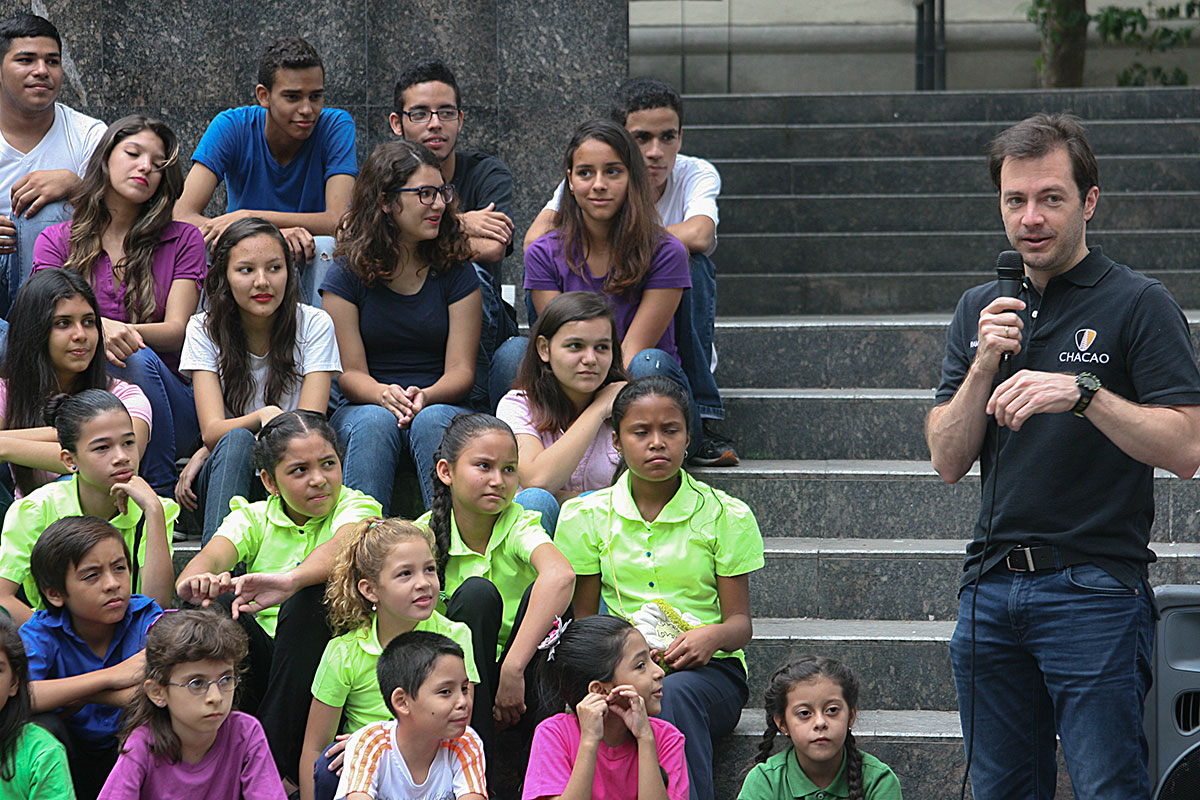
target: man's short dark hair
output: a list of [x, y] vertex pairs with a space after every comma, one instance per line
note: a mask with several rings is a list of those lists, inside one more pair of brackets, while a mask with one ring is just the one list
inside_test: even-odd
[[114, 538], [121, 543], [126, 559], [130, 561], [130, 552], [122, 534], [110, 523], [95, 516], [65, 516], [48, 526], [38, 538], [30, 554], [30, 570], [46, 608], [54, 612], [56, 607], [49, 602], [46, 592], [50, 589], [65, 595], [67, 572], [76, 567], [91, 549], [106, 538]]
[[1093, 186], [1098, 186], [1098, 164], [1086, 138], [1083, 124], [1079, 118], [1069, 113], [1038, 113], [1001, 132], [990, 143], [988, 156], [990, 173], [997, 190], [1001, 190], [1001, 169], [1006, 158], [1031, 159], [1043, 158], [1059, 148], [1065, 149], [1070, 157], [1074, 179], [1082, 200]]
[[397, 688], [403, 689], [408, 696], [415, 697], [420, 687], [426, 680], [441, 656], [454, 656], [464, 658], [463, 650], [457, 643], [443, 635], [426, 631], [411, 631], [394, 638], [382, 652], [377, 663], [377, 680], [386, 705], [394, 717], [396, 713], [391, 700], [392, 695]]
[[432, 81], [442, 82], [448, 85], [454, 90], [455, 100], [455, 105], [461, 107], [460, 92], [454, 74], [442, 60], [435, 58], [425, 57], [410, 63], [398, 75], [394, 90], [393, 100], [395, 113], [400, 114], [404, 109], [404, 92], [411, 86]]
[[629, 114], [639, 111], [667, 107], [676, 112], [681, 128], [683, 123], [683, 105], [681, 96], [675, 88], [665, 81], [650, 77], [636, 77], [628, 80], [619, 87], [614, 94], [614, 99], [610, 114], [612, 120], [623, 126]]
[[53, 24], [43, 17], [25, 12], [19, 12], [4, 19], [0, 24], [0, 56], [6, 54], [12, 46], [12, 41], [17, 38], [37, 38], [42, 37], [54, 39], [61, 53], [62, 47], [61, 38], [57, 29]]
[[268, 45], [260, 59], [257, 82], [271, 91], [278, 69], [306, 69], [318, 66], [324, 72], [323, 62], [314, 47], [302, 38], [294, 37], [286, 37], [277, 39]]

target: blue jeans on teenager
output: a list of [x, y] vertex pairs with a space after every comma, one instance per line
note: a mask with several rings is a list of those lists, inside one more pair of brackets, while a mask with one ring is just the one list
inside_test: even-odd
[[488, 394], [490, 410], [493, 414], [501, 398], [511, 389], [520, 365], [530, 341], [528, 336], [512, 336], [498, 346], [492, 356], [490, 368], [487, 377]]
[[517, 326], [506, 305], [489, 270], [477, 263], [473, 263], [480, 284], [482, 305], [481, 333], [477, 360], [475, 386], [467, 403], [473, 407], [490, 411], [494, 410], [495, 402], [488, 409], [489, 389], [489, 375], [492, 359], [498, 347], [507, 340], [517, 334]]
[[30, 275], [33, 265], [33, 247], [38, 236], [46, 227], [71, 219], [72, 213], [64, 201], [46, 204], [32, 219], [14, 215], [12, 219], [16, 229], [16, 252], [0, 255], [0, 316], [7, 318], [14, 297], [22, 284]]
[[690, 800], [714, 800], [715, 794], [713, 771], [714, 741], [733, 733], [748, 698], [746, 674], [740, 662], [733, 658], [712, 659], [704, 667], [675, 671], [663, 679], [663, 697], [659, 717], [677, 727], [685, 735], [685, 755], [688, 771]]
[[127, 365], [122, 368], [109, 363], [108, 371], [111, 376], [136, 385], [146, 394], [152, 413], [151, 437], [142, 460], [140, 474], [161, 495], [172, 496], [178, 474], [175, 465], [177, 454], [184, 453], [200, 434], [192, 388], [167, 367], [155, 351], [148, 347], [135, 352], [125, 359]]
[[541, 524], [551, 538], [555, 536], [557, 522], [560, 510], [560, 505], [552, 493], [540, 488], [525, 488], [518, 492], [514, 498], [514, 502], [520, 505], [527, 511], [538, 511], [541, 515]]
[[234, 428], [226, 433], [214, 447], [196, 479], [195, 492], [203, 510], [202, 545], [207, 544], [230, 511], [230, 500], [237, 495], [252, 501], [265, 499], [267, 492], [254, 470], [253, 453], [256, 437], [254, 433], [245, 428]]
[[410, 459], [416, 468], [425, 508], [431, 507], [433, 487], [432, 469], [445, 429], [456, 415], [473, 413], [469, 407], [437, 403], [421, 410], [407, 429], [399, 429], [395, 414], [380, 405], [345, 403], [334, 412], [331, 422], [345, 448], [343, 479], [344, 484], [374, 497], [382, 506], [384, 515], [388, 515], [397, 469], [405, 456]]
[[329, 236], [314, 236], [314, 244], [315, 250], [313, 260], [299, 266], [301, 297], [302, 302], [317, 307], [321, 307], [321, 297], [319, 289], [326, 273], [332, 265], [333, 259], [333, 253], [336, 243], [335, 237]]
[[687, 376], [700, 417], [710, 419], [724, 419], [725, 412], [711, 365], [715, 319], [716, 285], [715, 265], [709, 257], [703, 254], [695, 254], [688, 258], [693, 287], [685, 290], [675, 314], [675, 340], [683, 370]]
[[1152, 681], [1153, 610], [1146, 584], [1131, 590], [1093, 564], [1080, 564], [1055, 570], [1024, 573], [1012, 572], [1001, 564], [982, 577], [975, 608], [974, 740], [971, 744], [971, 618], [973, 589], [969, 586], [960, 593], [958, 622], [950, 646], [964, 740], [971, 755], [970, 773], [975, 800], [1038, 800], [1054, 796], [1056, 779], [1055, 735], [1059, 736], [1076, 797], [1092, 800], [1149, 800], [1148, 744], [1143, 727], [1143, 704]]

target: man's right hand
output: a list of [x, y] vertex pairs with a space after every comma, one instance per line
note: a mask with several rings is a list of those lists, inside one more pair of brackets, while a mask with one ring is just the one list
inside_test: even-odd
[[990, 375], [998, 372], [1002, 355], [1006, 352], [1014, 354], [1020, 353], [1024, 323], [1017, 312], [1025, 309], [1025, 302], [1011, 297], [997, 297], [980, 312], [978, 327], [978, 345], [975, 358], [977, 366]]
[[0, 254], [6, 254], [16, 252], [16, 231], [15, 224], [10, 218], [0, 215]]

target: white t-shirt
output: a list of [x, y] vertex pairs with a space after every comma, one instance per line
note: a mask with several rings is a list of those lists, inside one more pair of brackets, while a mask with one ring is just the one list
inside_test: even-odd
[[10, 217], [12, 212], [11, 189], [17, 181], [32, 172], [43, 170], [70, 169], [82, 178], [91, 155], [108, 128], [104, 122], [81, 113], [61, 103], [55, 103], [55, 117], [51, 127], [36, 146], [28, 153], [23, 153], [13, 147], [0, 134], [0, 215]]
[[353, 792], [363, 792], [374, 798], [403, 798], [407, 800], [454, 800], [473, 793], [487, 796], [484, 753], [481, 740], [469, 726], [460, 738], [442, 740], [424, 782], [418, 785], [413, 779], [404, 758], [395, 742], [396, 720], [390, 719], [364, 726], [348, 740], [345, 752], [344, 768], [334, 797], [341, 800]]
[[[679, 154], [662, 195], [656, 204], [662, 226], [671, 226], [697, 216], [706, 216], [713, 220], [715, 226], [719, 224], [717, 198], [721, 189], [721, 178], [716, 168], [706, 159]], [[565, 180], [559, 184], [552, 199], [545, 205], [544, 210], [557, 211], [565, 186]], [[718, 245], [715, 230], [713, 244], [704, 254], [710, 257]]]
[[[313, 372], [341, 372], [341, 366], [332, 319], [324, 310], [301, 303], [297, 309], [297, 339], [294, 354], [296, 369], [302, 377]], [[184, 344], [180, 356], [180, 372], [190, 376], [194, 370], [217, 372], [218, 350], [206, 328], [207, 312], [200, 312], [191, 317], [187, 325]], [[250, 353], [251, 374], [255, 389], [249, 410], [265, 407], [264, 384], [268, 370], [267, 357]], [[283, 411], [295, 410], [298, 406], [301, 386], [298, 384], [277, 403]]]

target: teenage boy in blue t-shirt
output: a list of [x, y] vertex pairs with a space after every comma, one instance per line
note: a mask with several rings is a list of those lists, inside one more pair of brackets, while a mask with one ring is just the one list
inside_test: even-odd
[[[280, 38], [268, 46], [260, 61], [256, 94], [258, 105], [223, 110], [210, 124], [192, 156], [193, 164], [175, 208], [175, 218], [199, 226], [210, 246], [233, 220], [252, 216], [265, 218], [281, 229], [298, 261], [309, 262], [315, 253], [314, 236], [334, 236], [338, 221], [350, 202], [357, 167], [354, 122], [345, 110], [324, 108], [324, 70], [321, 58], [310, 44], [299, 38]], [[220, 181], [226, 181], [227, 213], [208, 219], [203, 213]]]

